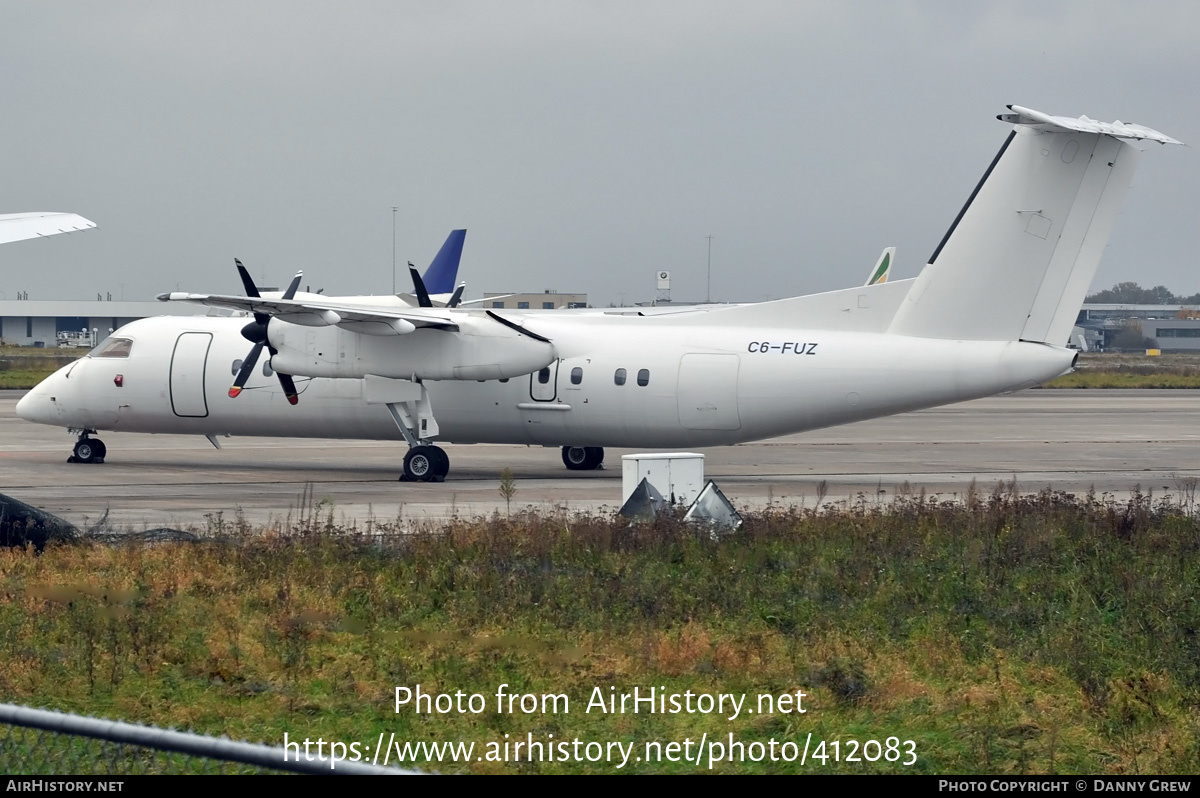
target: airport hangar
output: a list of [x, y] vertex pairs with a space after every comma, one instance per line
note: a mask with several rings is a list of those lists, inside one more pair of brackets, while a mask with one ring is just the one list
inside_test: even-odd
[[52, 348], [62, 345], [92, 346], [109, 335], [111, 331], [135, 320], [153, 316], [198, 316], [207, 314], [207, 308], [179, 303], [164, 303], [156, 301], [38, 300], [0, 300], [0, 340], [11, 345]]

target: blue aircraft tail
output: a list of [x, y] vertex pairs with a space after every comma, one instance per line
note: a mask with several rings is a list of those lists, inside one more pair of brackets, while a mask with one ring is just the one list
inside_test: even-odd
[[466, 229], [452, 231], [424, 274], [423, 279], [428, 294], [451, 294], [455, 289], [455, 284], [465, 238]]

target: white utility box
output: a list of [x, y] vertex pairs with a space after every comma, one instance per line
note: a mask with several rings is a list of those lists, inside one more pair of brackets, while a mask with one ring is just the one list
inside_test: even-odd
[[622, 504], [626, 501], [643, 479], [647, 479], [668, 501], [685, 506], [693, 502], [705, 486], [703, 454], [683, 452], [623, 455], [622, 460]]

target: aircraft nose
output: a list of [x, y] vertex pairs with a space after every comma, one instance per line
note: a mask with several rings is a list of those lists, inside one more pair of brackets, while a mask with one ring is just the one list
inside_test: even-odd
[[33, 388], [18, 401], [15, 408], [16, 415], [24, 420], [36, 423], [51, 424], [57, 423], [60, 409], [57, 405], [57, 398], [54, 392], [54, 386], [61, 378], [61, 372], [56, 372]]

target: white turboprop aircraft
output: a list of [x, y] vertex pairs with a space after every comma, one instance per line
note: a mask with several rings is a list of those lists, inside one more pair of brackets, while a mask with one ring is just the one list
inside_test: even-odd
[[95, 228], [97, 224], [76, 214], [47, 212], [28, 212], [22, 213], [0, 215], [0, 244], [70, 232]]
[[[281, 298], [231, 296], [173, 293], [159, 298], [251, 312], [255, 318], [150, 318], [127, 324], [85, 357], [53, 374], [17, 404], [22, 419], [67, 427], [79, 435], [73, 460], [93, 461], [104, 445], [89, 436], [98, 430], [206, 435], [215, 444], [217, 435], [386, 439], [407, 441], [402, 480], [442, 480], [449, 469], [448, 457], [433, 441], [517, 443], [560, 447], [568, 469], [596, 468], [606, 447], [696, 447], [739, 443], [1014, 391], [1041, 383], [1071, 370], [1078, 353], [1064, 347], [1141, 154], [1135, 142], [1180, 143], [1141, 125], [1058, 117], [1013, 105], [999, 118], [1014, 128], [919, 277], [752, 305], [720, 306], [660, 316], [546, 313], [407, 306], [392, 298], [337, 298], [294, 293], [298, 279]], [[247, 340], [272, 352], [260, 371], [241, 373], [228, 393], [225, 381], [247, 355]]]

